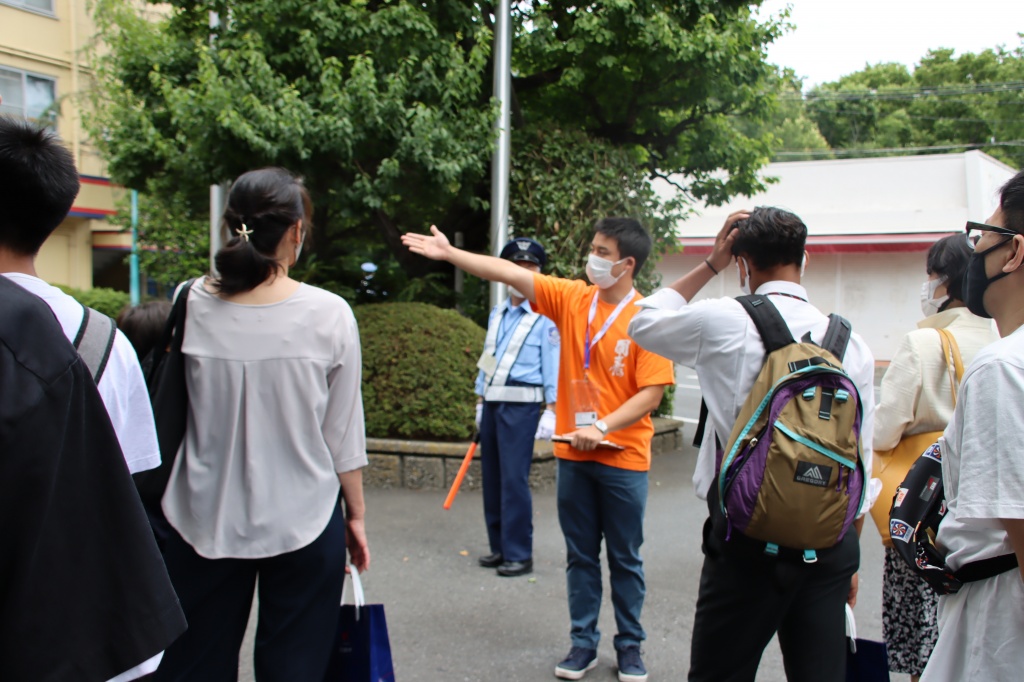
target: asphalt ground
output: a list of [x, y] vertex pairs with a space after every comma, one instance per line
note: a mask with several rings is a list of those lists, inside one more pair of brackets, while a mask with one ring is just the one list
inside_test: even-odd
[[[534, 494], [534, 573], [527, 577], [503, 578], [476, 565], [476, 557], [488, 551], [480, 492], [462, 491], [449, 512], [442, 509], [445, 491], [367, 489], [367, 529], [372, 555], [371, 569], [362, 577], [368, 602], [385, 604], [397, 681], [406, 682], [447, 680], [516, 682], [553, 680], [553, 667], [569, 650], [564, 544], [557, 522], [554, 487]], [[642, 619], [648, 637], [642, 648], [651, 680], [680, 681], [686, 678], [693, 618], [702, 559], [699, 540], [707, 506], [695, 496], [690, 482], [696, 457], [695, 449], [687, 445], [682, 451], [657, 455], [652, 462], [643, 551], [647, 584], [647, 596]], [[882, 547], [874, 525], [867, 523], [862, 538], [861, 589], [856, 611], [859, 637], [881, 640], [881, 595]], [[609, 681], [617, 679], [612, 639], [615, 629], [606, 575], [600, 626], [603, 635], [599, 650], [599, 667], [587, 674], [586, 680]], [[778, 646], [774, 641], [766, 651], [757, 676], [758, 682], [782, 682], [785, 678]], [[252, 681], [251, 632], [241, 655], [240, 680]], [[684, 441], [692, 437], [692, 426], [686, 427]], [[908, 677], [893, 675], [893, 682], [905, 682]]]

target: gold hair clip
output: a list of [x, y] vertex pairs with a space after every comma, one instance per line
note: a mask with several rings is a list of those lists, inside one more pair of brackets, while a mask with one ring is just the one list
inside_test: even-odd
[[248, 228], [243, 222], [241, 229], [236, 229], [236, 233], [241, 237], [247, 242], [251, 241], [250, 240], [250, 236], [254, 232]]

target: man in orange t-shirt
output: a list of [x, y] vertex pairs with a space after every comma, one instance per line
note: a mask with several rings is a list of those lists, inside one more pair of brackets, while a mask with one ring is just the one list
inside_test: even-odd
[[572, 645], [568, 656], [555, 667], [555, 676], [576, 681], [596, 665], [600, 633], [597, 626], [602, 590], [600, 551], [602, 536], [607, 549], [613, 603], [618, 631], [614, 639], [620, 682], [644, 682], [648, 677], [640, 655], [640, 644], [646, 637], [639, 620], [646, 590], [640, 555], [653, 430], [650, 414], [660, 403], [665, 387], [674, 383], [672, 362], [640, 348], [628, 337], [627, 326], [637, 310], [633, 279], [651, 252], [652, 238], [636, 219], [605, 218], [597, 222], [586, 269], [592, 285], [536, 274], [501, 259], [453, 248], [446, 237], [432, 225], [432, 235], [406, 234], [401, 239], [414, 253], [450, 263], [482, 279], [502, 282], [523, 293], [537, 311], [554, 321], [562, 338], [555, 433], [565, 434], [568, 442], [555, 444], [558, 467], [557, 495], [559, 519], [567, 547], [567, 576]]

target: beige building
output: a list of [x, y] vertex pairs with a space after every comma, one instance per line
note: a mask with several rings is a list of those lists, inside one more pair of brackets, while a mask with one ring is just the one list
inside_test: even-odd
[[81, 190], [67, 219], [44, 245], [37, 263], [41, 278], [85, 289], [98, 284], [127, 289], [127, 274], [122, 261], [130, 246], [130, 236], [113, 230], [105, 218], [115, 213], [115, 204], [122, 189], [113, 186], [105, 176], [105, 167], [97, 151], [86, 138], [82, 125], [82, 108], [88, 104], [83, 94], [92, 84], [84, 50], [95, 34], [95, 26], [87, 9], [87, 0], [0, 0], [0, 113], [36, 120], [49, 121], [74, 155], [82, 180]]

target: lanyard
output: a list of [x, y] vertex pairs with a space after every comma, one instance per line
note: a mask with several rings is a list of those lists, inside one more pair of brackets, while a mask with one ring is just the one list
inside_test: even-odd
[[617, 317], [618, 317], [627, 304], [632, 301], [636, 294], [635, 289], [631, 289], [629, 293], [618, 305], [607, 319], [602, 327], [596, 335], [591, 339], [590, 329], [596, 314], [599, 292], [595, 292], [590, 308], [588, 318], [588, 324], [585, 337], [584, 358], [584, 370], [588, 371], [590, 366], [591, 348], [601, 340]]
[[775, 295], [787, 297], [807, 303], [807, 299], [796, 295], [783, 292], [766, 292], [765, 296]]

